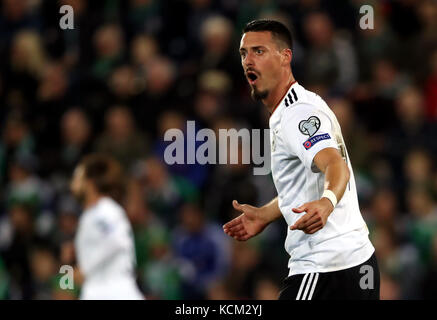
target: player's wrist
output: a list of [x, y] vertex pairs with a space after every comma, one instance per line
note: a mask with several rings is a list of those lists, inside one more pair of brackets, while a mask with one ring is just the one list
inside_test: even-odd
[[336, 195], [330, 190], [325, 190], [323, 194], [322, 195], [322, 199], [325, 198], [332, 204], [332, 205], [334, 209], [338, 202]]
[[259, 220], [260, 220], [267, 225], [276, 219], [276, 216], [273, 211], [274, 210], [271, 206], [267, 205], [260, 207], [258, 213]]

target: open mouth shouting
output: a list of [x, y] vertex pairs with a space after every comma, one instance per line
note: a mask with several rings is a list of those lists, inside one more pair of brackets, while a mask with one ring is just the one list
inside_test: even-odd
[[250, 85], [254, 85], [256, 82], [258, 78], [258, 74], [253, 71], [247, 71], [246, 74], [247, 79]]

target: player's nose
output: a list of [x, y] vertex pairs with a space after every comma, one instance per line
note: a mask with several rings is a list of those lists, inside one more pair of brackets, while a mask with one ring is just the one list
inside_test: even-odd
[[254, 67], [254, 61], [251, 54], [249, 54], [251, 53], [247, 54], [245, 58], [243, 60], [243, 65], [245, 68], [246, 70], [249, 67]]

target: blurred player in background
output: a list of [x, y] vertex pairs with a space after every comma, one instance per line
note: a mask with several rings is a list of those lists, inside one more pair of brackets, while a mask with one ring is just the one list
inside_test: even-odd
[[116, 201], [121, 195], [123, 188], [121, 167], [116, 161], [106, 156], [96, 154], [85, 157], [75, 170], [70, 189], [83, 205], [84, 211], [81, 215], [75, 240], [75, 245], [78, 267], [84, 278], [80, 299], [106, 300], [111, 299], [124, 299], [135, 300], [144, 298], [137, 286], [134, 274], [136, 262], [132, 230], [125, 211]]
[[[281, 23], [269, 20], [258, 20], [250, 23], [245, 27], [240, 46], [241, 61], [254, 99], [263, 102], [270, 112], [272, 173], [278, 196], [268, 204], [259, 208], [233, 201], [234, 208], [243, 214], [224, 225], [224, 231], [237, 240], [244, 241], [258, 234], [271, 222], [283, 216], [289, 227], [285, 247], [290, 256], [289, 263], [289, 276], [285, 279], [279, 299], [309, 300], [314, 299], [379, 299], [379, 273], [373, 246], [368, 237], [368, 230], [360, 212], [353, 171], [338, 122], [334, 114], [320, 96], [307, 90], [295, 81], [291, 68], [292, 52], [292, 37], [288, 29]], [[371, 270], [368, 283], [363, 285], [363, 270]]]

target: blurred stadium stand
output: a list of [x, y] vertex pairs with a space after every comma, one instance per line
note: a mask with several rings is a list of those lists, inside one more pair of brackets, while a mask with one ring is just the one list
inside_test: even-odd
[[[67, 191], [74, 166], [83, 155], [97, 151], [113, 155], [124, 165], [128, 182], [124, 204], [135, 232], [138, 283], [148, 299], [276, 299], [281, 281], [287, 274], [287, 255], [284, 249], [286, 226], [282, 221], [269, 226], [263, 234], [245, 243], [237, 243], [224, 235], [220, 225], [236, 215], [230, 200], [261, 206], [276, 195], [270, 176], [254, 176], [250, 165], [166, 165], [162, 158], [166, 145], [162, 136], [168, 128], [184, 128], [187, 120], [196, 120], [198, 128], [268, 128], [268, 114], [263, 106], [251, 100], [239, 60], [238, 49], [242, 26], [255, 18], [275, 18], [292, 27], [295, 40], [293, 70], [298, 82], [325, 98], [338, 117], [354, 168], [362, 211], [378, 256], [382, 276], [381, 295], [383, 299], [437, 298], [437, 2], [432, 0], [366, 1], [299, 0], [291, 1], [251, 0], [247, 1], [227, 0], [110, 0], [102, 1], [70, 0], [1, 0], [0, 20], [0, 299], [76, 299], [80, 288], [79, 278], [73, 291], [59, 288], [59, 266], [74, 263], [74, 253], [71, 246], [81, 208]], [[359, 6], [371, 4], [375, 12], [375, 29], [366, 31], [359, 28]], [[75, 8], [74, 30], [61, 30], [59, 7], [66, 4]]]

